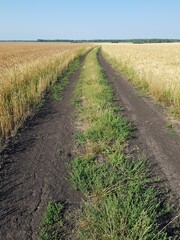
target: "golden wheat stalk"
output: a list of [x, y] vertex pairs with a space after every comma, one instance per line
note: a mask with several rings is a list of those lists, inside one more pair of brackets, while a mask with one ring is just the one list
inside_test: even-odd
[[169, 107], [172, 113], [178, 116], [180, 116], [180, 54], [180, 44], [177, 43], [167, 44], [107, 44], [103, 44], [102, 47], [103, 51], [106, 55], [121, 72], [125, 72], [128, 77], [155, 98], [156, 100]]
[[29, 116], [47, 88], [56, 81], [57, 77], [68, 65], [86, 46], [75, 44], [37, 44], [5, 44], [0, 43], [0, 70], [1, 68], [0, 77], [0, 145], [4, 144], [8, 137], [15, 133], [17, 129], [25, 119]]

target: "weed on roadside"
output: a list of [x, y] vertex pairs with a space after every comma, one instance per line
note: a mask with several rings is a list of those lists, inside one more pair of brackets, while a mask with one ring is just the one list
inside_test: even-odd
[[42, 223], [42, 227], [40, 229], [38, 240], [58, 240], [58, 235], [59, 227], [60, 229], [63, 225], [63, 222], [62, 213], [64, 206], [60, 203], [54, 203], [51, 201], [49, 201], [46, 211], [44, 215]]
[[166, 128], [169, 129], [169, 134], [172, 136], [176, 136], [177, 134], [178, 133], [174, 130], [175, 126], [172, 124], [168, 124], [167, 123]]

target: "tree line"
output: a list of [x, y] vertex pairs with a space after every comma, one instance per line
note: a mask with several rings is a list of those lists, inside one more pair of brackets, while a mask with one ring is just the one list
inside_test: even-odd
[[137, 44], [152, 43], [167, 43], [180, 42], [180, 39], [158, 39], [155, 38], [151, 39], [101, 39], [83, 40], [79, 40], [61, 39], [38, 39], [37, 42], [62, 42], [79, 43], [94, 42], [99, 43], [103, 42], [112, 43], [133, 43]]

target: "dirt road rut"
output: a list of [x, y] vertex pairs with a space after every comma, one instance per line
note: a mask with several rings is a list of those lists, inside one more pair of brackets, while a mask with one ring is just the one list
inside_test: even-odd
[[80, 196], [70, 185], [66, 179], [67, 175], [66, 165], [72, 158], [72, 135], [74, 131], [74, 126], [71, 118], [73, 110], [71, 103], [72, 96], [75, 83], [81, 73], [79, 69], [70, 79], [70, 83], [63, 93], [63, 97], [61, 101], [57, 101], [47, 100], [45, 104], [31, 121], [27, 123], [26, 129], [21, 134], [17, 143], [12, 149], [7, 151], [4, 155], [3, 174], [1, 177], [0, 205], [0, 239], [5, 240], [20, 240], [37, 239], [37, 233], [40, 222], [49, 200], [64, 202], [68, 204], [70, 208], [76, 208], [80, 201]]
[[154, 160], [154, 163], [158, 163], [161, 169], [168, 181], [177, 198], [180, 198], [180, 140], [179, 129], [174, 128], [172, 129], [168, 127], [170, 123], [166, 118], [162, 108], [154, 103], [151, 99], [145, 97], [139, 96], [138, 90], [134, 87], [125, 79], [116, 72], [112, 67], [103, 57], [100, 50], [98, 54], [98, 59], [101, 66], [110, 82], [115, 93], [118, 98], [119, 104], [127, 110], [125, 114], [128, 118], [138, 130], [135, 134], [136, 140], [135, 140], [140, 149], [141, 149], [145, 152], [147, 156]]

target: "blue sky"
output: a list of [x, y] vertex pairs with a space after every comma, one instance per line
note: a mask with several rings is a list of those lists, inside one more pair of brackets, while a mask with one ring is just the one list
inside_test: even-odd
[[23, 40], [42, 38], [47, 39], [53, 39], [57, 38], [62, 39], [95, 39], [99, 38], [106, 39], [117, 39], [140, 38], [180, 38], [180, 0], [58, 0], [0, 0], [0, 40], [24, 39]]

